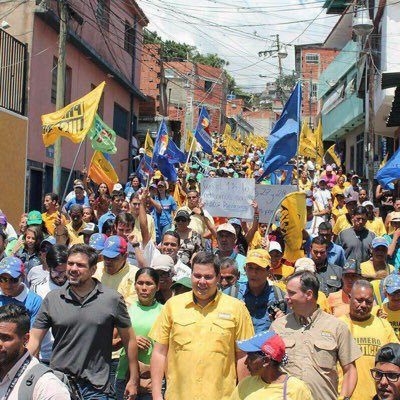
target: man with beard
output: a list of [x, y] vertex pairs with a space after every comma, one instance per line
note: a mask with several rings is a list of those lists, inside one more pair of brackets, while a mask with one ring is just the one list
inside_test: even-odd
[[69, 283], [65, 288], [52, 291], [45, 297], [31, 333], [28, 348], [32, 355], [37, 355], [43, 339], [50, 328], [54, 336], [54, 342], [52, 356], [50, 362], [50, 367], [71, 376], [77, 385], [84, 399], [91, 399], [95, 397], [102, 400], [112, 398], [113, 393], [110, 372], [113, 332], [116, 327], [129, 360], [130, 377], [126, 386], [125, 395], [134, 398], [137, 392], [138, 368], [136, 339], [125, 303], [121, 295], [115, 291], [104, 286], [100, 282], [93, 278], [97, 264], [97, 255], [96, 250], [87, 245], [78, 244], [73, 246], [69, 250], [66, 270]]
[[[29, 339], [30, 319], [27, 311], [23, 306], [12, 304], [0, 308], [0, 398], [10, 400], [21, 400], [21, 391], [29, 392], [28, 379], [31, 379], [30, 375], [38, 364], [38, 360], [31, 356], [26, 349], [26, 345]], [[31, 400], [70, 400], [70, 395], [65, 385], [50, 371], [39, 377], [31, 390]]]

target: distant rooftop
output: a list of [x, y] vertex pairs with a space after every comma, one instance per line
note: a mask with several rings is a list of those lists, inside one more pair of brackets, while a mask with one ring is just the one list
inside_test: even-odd
[[349, 4], [349, 0], [326, 0], [323, 6], [323, 8], [327, 8], [327, 14], [342, 14], [346, 9]]

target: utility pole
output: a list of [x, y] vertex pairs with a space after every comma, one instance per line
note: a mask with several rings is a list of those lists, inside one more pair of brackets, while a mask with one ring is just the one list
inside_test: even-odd
[[185, 118], [185, 126], [183, 138], [183, 144], [181, 144], [181, 149], [186, 150], [186, 145], [188, 134], [188, 129], [193, 133], [193, 108], [194, 86], [196, 66], [192, 61], [192, 68], [190, 76], [188, 80], [187, 95], [186, 107]]
[[[366, 62], [369, 66], [369, 79], [368, 102], [368, 147], [367, 151], [368, 157], [367, 161], [368, 163], [368, 191], [369, 199], [373, 200], [374, 196], [374, 170], [375, 138], [375, 126], [374, 103], [374, 99], [375, 71], [371, 61], [372, 53], [373, 52], [369, 51], [366, 56], [367, 57]], [[371, 51], [371, 45], [370, 48]]]
[[[59, 110], [65, 106], [65, 86], [66, 64], [66, 45], [69, 13], [68, 8], [67, 0], [58, 0], [60, 7], [60, 22], [59, 41], [58, 52], [57, 75], [56, 100], [56, 109]], [[54, 148], [53, 182], [53, 192], [60, 195], [61, 173], [62, 137], [58, 137], [55, 143]]]
[[312, 120], [312, 74], [312, 68], [310, 68], [309, 85], [309, 120], [309, 124], [311, 128]]

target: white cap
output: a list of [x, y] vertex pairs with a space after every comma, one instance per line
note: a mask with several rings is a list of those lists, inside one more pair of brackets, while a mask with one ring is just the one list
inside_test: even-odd
[[174, 262], [172, 258], [168, 255], [158, 255], [153, 258], [151, 266], [154, 270], [158, 270], [162, 271], [169, 272], [173, 269], [174, 265]]
[[120, 183], [116, 183], [115, 185], [114, 183], [113, 190], [114, 191], [121, 191], [123, 188], [121, 184]]
[[225, 231], [234, 234], [236, 237], [236, 231], [232, 224], [228, 223], [224, 223], [224, 224], [219, 225], [217, 229], [217, 233], [222, 232], [220, 231]]
[[275, 241], [271, 241], [269, 245], [269, 250], [268, 248], [269, 253], [275, 250], [280, 251], [278, 252], [282, 253], [282, 249], [281, 245], [277, 242]]
[[314, 273], [315, 273], [316, 269], [316, 266], [313, 260], [309, 258], [303, 257], [304, 258], [300, 258], [295, 262], [294, 266], [295, 268], [295, 272], [303, 272], [308, 271]]
[[374, 204], [370, 201], [365, 201], [362, 203], [362, 207], [365, 207], [370, 206], [374, 207]]
[[307, 168], [310, 172], [310, 170], [315, 170], [315, 167], [313, 163], [311, 162], [313, 161], [307, 161]]

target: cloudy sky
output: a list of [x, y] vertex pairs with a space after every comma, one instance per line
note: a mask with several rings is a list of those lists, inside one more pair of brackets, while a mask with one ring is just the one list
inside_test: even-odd
[[[284, 73], [291, 73], [294, 68], [294, 44], [322, 43], [339, 17], [328, 15], [322, 7], [325, 1], [309, 0], [148, 0], [138, 0], [150, 21], [149, 29], [157, 32], [164, 39], [170, 39], [194, 45], [203, 53], [217, 53], [229, 62], [227, 69], [234, 77], [239, 86], [250, 91], [261, 91], [267, 81], [274, 80], [278, 71], [278, 62], [276, 58], [268, 57], [259, 58], [258, 52], [272, 49], [275, 41], [274, 35], [279, 34], [280, 41], [287, 46], [288, 57], [283, 61]], [[259, 78], [264, 74], [267, 78]]]

